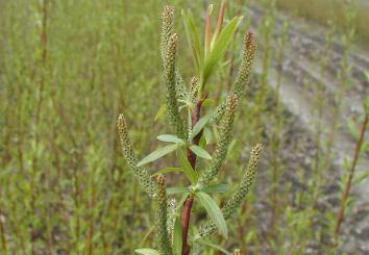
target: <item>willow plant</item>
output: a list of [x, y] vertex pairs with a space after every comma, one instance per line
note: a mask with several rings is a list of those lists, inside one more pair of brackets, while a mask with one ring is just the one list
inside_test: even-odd
[[[225, 2], [222, 2], [214, 32], [211, 27], [213, 6], [209, 7], [207, 11], [203, 47], [200, 41], [201, 36], [195, 23], [194, 18], [190, 12], [183, 12], [182, 16], [184, 21], [187, 38], [192, 50], [196, 75], [190, 80], [188, 89], [176, 65], [178, 42], [178, 36], [174, 31], [174, 7], [165, 6], [162, 16], [161, 55], [163, 63], [163, 80], [167, 90], [167, 98], [165, 106], [160, 112], [167, 112], [170, 124], [174, 133], [158, 135], [157, 140], [168, 144], [157, 149], [139, 161], [135, 154], [128, 137], [127, 124], [123, 113], [118, 118], [118, 127], [123, 153], [128, 165], [154, 204], [156, 249], [137, 249], [136, 253], [142, 254], [189, 255], [192, 246], [199, 244], [204, 237], [214, 233], [220, 233], [225, 239], [228, 235], [226, 221], [243, 201], [254, 180], [255, 172], [262, 148], [260, 144], [252, 148], [248, 164], [243, 172], [240, 184], [221, 209], [214, 198], [214, 194], [224, 189], [224, 185], [217, 183], [216, 178], [225, 160], [233, 133], [232, 128], [236, 112], [239, 106], [240, 100], [244, 97], [248, 84], [256, 49], [255, 39], [251, 32], [247, 32], [244, 37], [240, 68], [229, 95], [217, 106], [204, 112], [203, 105], [214, 105], [214, 100], [210, 99], [209, 81], [216, 72], [235, 33], [241, 22], [242, 17], [235, 17], [224, 26]], [[179, 164], [155, 172], [148, 170], [147, 165], [171, 153], [176, 155]], [[179, 172], [184, 174], [189, 183], [188, 187], [176, 187], [166, 188], [165, 175], [173, 172]], [[190, 224], [192, 208], [197, 203], [207, 211], [208, 219], [202, 225]], [[183, 198], [178, 202], [168, 195], [181, 194]], [[208, 152], [209, 148], [213, 148], [213, 153]], [[197, 252], [192, 248], [193, 253]]]

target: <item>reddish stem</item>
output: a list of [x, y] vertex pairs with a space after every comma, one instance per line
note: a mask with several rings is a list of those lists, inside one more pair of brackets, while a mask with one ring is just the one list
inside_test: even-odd
[[[191, 212], [193, 204], [194, 199], [193, 195], [189, 195], [187, 199], [185, 201], [183, 206], [183, 210], [181, 215], [182, 235], [182, 255], [189, 255], [190, 251], [190, 247], [188, 243], [188, 233], [190, 220], [191, 216]], [[205, 98], [198, 101], [194, 110], [191, 117], [192, 119], [192, 127], [196, 126], [195, 125], [199, 120], [201, 115], [201, 111], [202, 105], [206, 97]], [[195, 154], [190, 150], [188, 150], [187, 153], [187, 157], [193, 169], [195, 169], [196, 165], [197, 158]], [[196, 145], [198, 145], [200, 141], [202, 135], [202, 131], [194, 138], [193, 143]]]
[[356, 167], [359, 157], [362, 145], [364, 141], [365, 136], [365, 132], [367, 128], [369, 121], [369, 116], [368, 112], [365, 116], [365, 118], [360, 132], [360, 136], [355, 149], [354, 157], [350, 170], [348, 178], [344, 192], [342, 195], [341, 202], [341, 207], [337, 216], [337, 220], [335, 232], [336, 237], [339, 235], [341, 226], [344, 220], [347, 200], [350, 192], [355, 171]]
[[[192, 115], [192, 127], [194, 127], [197, 122], [198, 122], [200, 118], [202, 105], [204, 101], [205, 100], [200, 100], [196, 105], [196, 107], [193, 112]], [[197, 158], [195, 154], [190, 150], [188, 148], [187, 154], [188, 160], [190, 163], [193, 169], [195, 169], [196, 165]], [[198, 145], [200, 141], [202, 135], [202, 131], [194, 138], [193, 143], [193, 144]]]
[[192, 195], [188, 197], [184, 203], [183, 209], [181, 217], [182, 231], [182, 255], [188, 255], [190, 251], [190, 247], [188, 244], [188, 234], [190, 219], [191, 215], [191, 211], [194, 199], [194, 198]]

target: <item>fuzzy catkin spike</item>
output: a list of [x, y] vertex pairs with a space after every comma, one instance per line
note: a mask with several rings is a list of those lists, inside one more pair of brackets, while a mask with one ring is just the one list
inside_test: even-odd
[[240, 205], [242, 201], [247, 194], [254, 181], [257, 165], [260, 159], [260, 155], [262, 151], [262, 145], [258, 144], [251, 150], [250, 157], [247, 168], [243, 176], [238, 190], [231, 198], [226, 204], [223, 209], [223, 213], [227, 218], [230, 217], [234, 210], [236, 210]]
[[213, 156], [213, 160], [211, 161], [210, 165], [204, 172], [200, 177], [199, 181], [200, 185], [205, 185], [211, 181], [218, 173], [226, 157], [228, 148], [231, 138], [231, 134], [235, 113], [238, 103], [238, 97], [235, 95], [231, 95], [227, 101], [226, 113], [224, 117], [220, 126], [220, 140], [217, 146]]
[[132, 148], [128, 135], [127, 126], [125, 118], [123, 114], [120, 114], [117, 122], [117, 126], [119, 133], [122, 151], [123, 155], [127, 162], [129, 167], [133, 172], [138, 179], [140, 184], [151, 198], [153, 196], [155, 187], [155, 183], [149, 173], [145, 168], [141, 167], [137, 167], [137, 162], [138, 164], [137, 158]]
[[177, 34], [173, 34], [169, 39], [166, 56], [165, 67], [165, 81], [168, 91], [167, 100], [167, 104], [169, 115], [170, 120], [175, 129], [178, 136], [184, 139], [186, 138], [186, 134], [183, 121], [180, 116], [178, 106], [177, 100], [176, 83], [177, 83], [176, 78], [176, 72], [175, 65], [176, 59], [177, 41], [178, 39]]
[[173, 198], [168, 201], [168, 210], [167, 223], [167, 227], [169, 238], [170, 236], [171, 243], [173, 243], [174, 233], [174, 226], [176, 218], [176, 211], [177, 203], [175, 198]]
[[[237, 95], [241, 100], [243, 95], [244, 96], [249, 80], [254, 60], [256, 51], [256, 44], [253, 32], [247, 32], [244, 38], [244, 45], [242, 55], [242, 60], [238, 75], [235, 82], [234, 87], [234, 94]], [[227, 101], [220, 104], [216, 109], [215, 113], [211, 120], [211, 122], [216, 124], [220, 122], [224, 115], [226, 108]]]
[[[175, 11], [173, 6], [165, 6], [163, 11], [162, 14], [162, 19], [161, 40], [161, 55], [164, 67], [165, 67], [166, 63], [166, 59], [167, 49], [170, 38], [174, 33], [174, 11]], [[179, 72], [176, 69], [176, 86], [177, 98], [183, 99], [184, 100], [188, 95], [183, 79]]]
[[212, 118], [210, 119], [210, 123], [218, 124], [220, 122], [224, 115], [226, 110], [227, 105], [227, 101], [225, 101], [218, 105], [217, 107]]
[[169, 238], [167, 226], [167, 204], [166, 187], [165, 180], [164, 176], [160, 175], [156, 177], [157, 188], [154, 197], [154, 201], [155, 209], [154, 207], [155, 215], [155, 232], [158, 245], [159, 249], [162, 254], [168, 255], [172, 254]]
[[164, 64], [165, 62], [165, 58], [167, 50], [167, 47], [169, 40], [173, 33], [173, 29], [174, 11], [174, 7], [170, 6], [165, 6], [162, 15], [162, 21], [161, 40], [161, 53]]
[[251, 71], [255, 56], [256, 50], [256, 44], [254, 36], [255, 35], [251, 32], [247, 32], [244, 39], [244, 46], [242, 56], [242, 60], [237, 79], [236, 80], [235, 85], [234, 92], [238, 97], [242, 97], [244, 95], [245, 89], [248, 84]]
[[[258, 144], [251, 150], [249, 162], [245, 172], [239, 185], [239, 187], [236, 193], [232, 195], [232, 197], [227, 201], [225, 205], [222, 209], [223, 215], [225, 219], [228, 219], [232, 214], [241, 204], [248, 192], [254, 181], [257, 165], [260, 159], [260, 155], [262, 151], [262, 145]], [[212, 223], [206, 225], [200, 229], [199, 237], [204, 237], [216, 231], [216, 226]]]
[[197, 97], [200, 85], [199, 83], [199, 79], [198, 78], [194, 76], [195, 77], [192, 77], [190, 84], [191, 93], [190, 94], [191, 98], [191, 102], [195, 104], [197, 101]]

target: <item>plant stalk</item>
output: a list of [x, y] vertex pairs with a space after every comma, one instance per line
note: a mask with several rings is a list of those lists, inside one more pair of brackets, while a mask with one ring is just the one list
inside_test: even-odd
[[[190, 247], [188, 243], [188, 233], [192, 207], [193, 205], [194, 199], [193, 195], [189, 195], [187, 199], [185, 200], [181, 216], [182, 234], [182, 255], [189, 255], [190, 251]], [[202, 105], [206, 97], [201, 99], [197, 102], [196, 106], [193, 111], [191, 116], [192, 124], [192, 128], [198, 122], [201, 116], [201, 111]], [[188, 149], [187, 154], [187, 158], [193, 169], [197, 168], [196, 167], [197, 157], [192, 151]], [[202, 131], [194, 138], [193, 143], [196, 145], [198, 145], [202, 135]]]
[[350, 170], [347, 182], [346, 181], [345, 189], [342, 195], [341, 202], [341, 206], [338, 214], [336, 223], [335, 234], [336, 238], [337, 238], [340, 232], [341, 226], [344, 220], [347, 201], [351, 189], [353, 177], [354, 177], [356, 166], [359, 159], [361, 148], [363, 144], [365, 135], [365, 132], [368, 126], [369, 120], [369, 113], [367, 112], [366, 112], [364, 121], [360, 132], [360, 136], [355, 149], [354, 157]]

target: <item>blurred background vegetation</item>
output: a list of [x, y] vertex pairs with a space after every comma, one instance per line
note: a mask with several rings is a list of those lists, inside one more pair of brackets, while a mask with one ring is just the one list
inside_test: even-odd
[[[132, 254], [135, 247], [150, 247], [152, 218], [146, 197], [142, 193], [120, 154], [115, 123], [119, 113], [124, 112], [129, 123], [131, 139], [142, 157], [156, 147], [155, 135], [168, 131], [165, 122], [154, 118], [165, 99], [165, 88], [162, 83], [159, 45], [161, 9], [166, 4], [176, 5], [177, 29], [180, 38], [179, 59], [182, 72], [188, 82], [194, 71], [181, 19], [181, 9], [192, 9], [202, 31], [204, 12], [209, 1], [161, 0], [136, 1], [114, 0], [29, 0], [0, 0], [0, 161], [0, 254]], [[348, 204], [349, 209], [339, 239], [335, 234], [336, 218], [346, 181], [346, 168], [351, 170], [365, 115], [364, 102], [369, 96], [369, 55], [368, 4], [364, 1], [317, 0], [311, 1], [273, 0], [254, 1], [228, 0], [227, 18], [244, 14], [243, 23], [216, 78], [212, 80], [212, 95], [217, 101], [224, 96], [221, 92], [229, 86], [239, 60], [239, 46], [244, 32], [250, 29], [255, 32], [258, 44], [258, 61], [247, 99], [243, 101], [235, 130], [237, 139], [233, 141], [225, 169], [229, 183], [239, 175], [237, 166], [247, 161], [249, 148], [261, 140], [266, 146], [266, 152], [257, 177], [254, 191], [231, 225], [229, 240], [215, 238], [227, 251], [239, 247], [243, 254], [335, 254], [336, 250], [343, 254], [369, 254], [369, 227], [367, 189], [368, 136], [364, 134], [364, 141], [360, 149], [357, 174], [353, 186], [357, 187]], [[168, 175], [169, 182], [182, 181], [176, 176]], [[206, 254], [221, 254], [215, 249], [209, 248]]]

